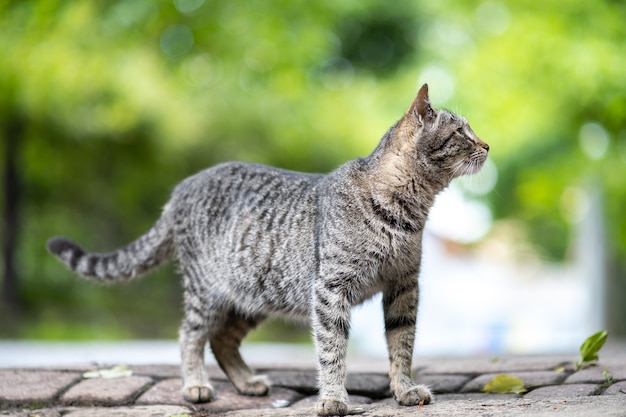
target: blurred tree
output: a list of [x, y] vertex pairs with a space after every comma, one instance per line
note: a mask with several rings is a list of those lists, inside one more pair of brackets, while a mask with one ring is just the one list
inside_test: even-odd
[[[307, 171], [328, 171], [344, 161], [370, 152], [386, 129], [404, 110], [421, 82], [430, 82], [434, 104], [451, 106], [467, 116], [475, 130], [492, 145], [492, 156], [498, 168], [498, 185], [488, 201], [497, 218], [518, 218], [528, 227], [530, 239], [548, 261], [566, 258], [571, 232], [586, 198], [579, 185], [589, 177], [598, 178], [605, 194], [615, 298], [626, 293], [626, 188], [621, 179], [626, 166], [626, 26], [626, 5], [616, 1], [548, 0], [534, 5], [522, 0], [496, 1], [385, 2], [381, 0], [294, 2], [285, 0], [211, 1], [197, 0], [33, 1], [0, 1], [0, 93], [0, 121], [3, 146], [3, 305], [20, 307], [21, 320], [2, 323], [0, 335], [40, 337], [121, 337], [133, 334], [154, 337], [171, 336], [178, 322], [179, 286], [167, 270], [126, 287], [103, 288], [71, 279], [45, 251], [44, 242], [51, 235], [64, 233], [95, 250], [109, 250], [133, 239], [153, 223], [171, 188], [185, 176], [219, 161], [241, 159]], [[613, 300], [614, 327], [626, 335], [626, 300]], [[164, 317], [145, 329], [146, 315]]]
[[19, 147], [23, 140], [23, 122], [17, 118], [7, 122], [4, 134], [5, 141], [4, 176], [4, 205], [3, 228], [3, 276], [2, 297], [6, 315], [11, 318], [17, 314], [18, 304], [18, 276], [15, 265], [15, 253], [18, 243], [18, 229], [19, 221], [18, 212], [22, 190], [17, 166], [20, 153]]
[[[364, 64], [358, 68], [342, 57], [337, 33], [343, 20], [356, 15], [365, 28], [384, 5], [378, 1], [351, 2], [338, 6], [330, 1], [294, 5], [287, 1], [253, 1], [237, 4], [227, 1], [119, 1], [105, 2], [20, 1], [0, 3], [0, 47], [4, 52], [0, 70], [0, 115], [4, 144], [4, 252], [3, 305], [21, 307], [21, 319], [3, 321], [2, 334], [29, 337], [124, 337], [132, 333], [154, 337], [171, 336], [178, 322], [179, 294], [177, 281], [168, 278], [168, 270], [125, 288], [102, 288], [70, 278], [45, 251], [44, 244], [49, 235], [64, 233], [94, 250], [110, 250], [136, 237], [153, 223], [171, 188], [184, 177], [215, 162], [234, 159], [251, 160], [300, 170], [327, 171], [346, 159], [369, 151], [390, 121], [385, 116], [364, 121], [371, 108], [371, 68]], [[409, 56], [405, 52], [402, 58], [374, 65], [392, 75]], [[411, 20], [396, 13], [385, 19], [391, 26], [396, 18], [406, 26]], [[145, 329], [146, 316], [167, 315]], [[337, 109], [349, 110], [355, 117], [345, 118]], [[13, 126], [23, 120], [20, 139]], [[343, 59], [346, 65], [335, 69], [332, 63]], [[375, 135], [368, 132], [376, 121], [379, 126]], [[17, 197], [23, 196], [17, 217]], [[364, 134], [368, 141], [354, 140]], [[356, 34], [352, 46], [359, 48]], [[406, 42], [397, 36], [391, 42]], [[137, 300], [136, 293], [149, 301]]]

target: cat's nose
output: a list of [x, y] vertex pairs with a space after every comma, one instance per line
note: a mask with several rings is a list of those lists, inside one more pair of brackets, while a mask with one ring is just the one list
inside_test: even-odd
[[483, 148], [487, 151], [489, 151], [490, 148], [488, 144], [487, 143], [483, 143]]

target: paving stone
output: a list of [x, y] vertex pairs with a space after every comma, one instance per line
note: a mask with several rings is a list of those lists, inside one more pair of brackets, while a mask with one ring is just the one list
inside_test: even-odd
[[614, 381], [626, 380], [626, 365], [622, 364], [623, 365], [610, 365], [606, 367], [601, 365], [589, 367], [576, 372], [569, 376], [565, 381], [565, 383], [589, 383], [602, 384], [606, 382], [604, 374], [605, 368], [612, 377]]
[[278, 371], [268, 371], [264, 373], [269, 379], [273, 387], [282, 387], [296, 390], [303, 393], [313, 394], [318, 392], [317, 385], [317, 372], [313, 370], [280, 370]]
[[62, 417], [61, 410], [52, 408], [48, 408], [44, 409], [38, 409], [34, 410], [30, 409], [16, 410], [10, 410], [0, 411], [0, 416], [23, 417]]
[[[165, 379], [172, 378], [181, 378], [181, 368], [177, 365], [133, 365], [128, 368], [133, 371], [133, 375], [142, 375]], [[211, 380], [226, 381], [228, 380], [226, 376], [220, 368], [216, 366], [205, 366], [207, 374]]]
[[153, 382], [151, 378], [144, 376], [130, 376], [130, 377], [107, 379], [101, 378], [87, 379], [83, 380], [68, 390], [61, 398], [64, 403], [71, 404], [85, 403], [90, 404], [122, 404], [130, 401], [145, 387]]
[[[168, 379], [158, 382], [153, 386], [151, 387], [137, 399], [136, 404], [191, 404], [183, 400], [181, 391], [182, 387], [181, 379], [177, 378]], [[213, 384], [214, 389], [219, 387], [215, 384]]]
[[214, 390], [214, 397], [212, 401], [208, 403], [198, 404], [192, 404], [185, 401], [182, 396], [181, 392], [182, 384], [180, 379], [167, 379], [156, 384], [136, 400], [136, 404], [175, 404], [192, 406], [195, 408], [214, 412], [219, 411], [266, 408], [280, 408], [289, 406], [304, 397], [303, 395], [295, 391], [289, 389], [278, 387], [272, 387], [268, 396], [253, 397], [239, 394], [233, 386], [229, 383], [222, 383], [218, 382], [212, 383]]
[[[441, 402], [454, 401], [480, 401], [484, 400], [493, 399], [497, 394], [477, 393], [450, 393], [448, 394], [435, 394], [433, 404], [440, 404]], [[393, 398], [391, 397], [376, 401], [373, 403], [377, 404], [398, 405], [398, 402]]]
[[94, 363], [89, 364], [76, 365], [54, 366], [46, 366], [38, 367], [37, 369], [41, 370], [63, 372], [74, 372], [83, 373], [88, 371], [92, 371], [100, 369], [104, 367], [112, 367], [110, 366], [100, 366]]
[[[472, 402], [479, 402], [477, 403], [499, 399], [506, 401], [513, 398], [519, 398], [519, 396], [503, 394], [489, 394], [483, 393], [470, 392], [466, 393], [446, 394], [436, 395], [435, 400], [429, 405], [425, 405], [426, 408], [421, 408], [420, 413], [423, 411], [428, 409], [432, 405], [438, 407], [443, 404], [453, 401], [459, 401], [465, 403]], [[386, 398], [383, 400], [377, 401], [373, 404], [381, 404], [394, 406], [398, 406], [398, 402], [392, 398]]]
[[618, 382], [613, 384], [606, 389], [603, 394], [606, 395], [611, 395], [626, 394], [626, 381], [621, 381], [623, 382]]
[[374, 404], [387, 404], [396, 405], [398, 404], [396, 400], [393, 398], [392, 397], [388, 397], [388, 398], [381, 399], [374, 401]]
[[459, 391], [471, 378], [471, 377], [464, 375], [459, 375], [446, 374], [442, 375], [429, 375], [417, 376], [414, 380], [418, 383], [427, 385], [435, 394], [440, 393], [451, 393]]
[[532, 357], [514, 356], [516, 357], [492, 358], [466, 358], [444, 359], [433, 361], [422, 367], [418, 367], [415, 373], [420, 375], [433, 374], [461, 374], [478, 375], [488, 373], [507, 373], [529, 371], [551, 371], [558, 367], [563, 366], [567, 367], [571, 365], [571, 358], [557, 357]]
[[303, 395], [295, 391], [284, 388], [276, 387], [271, 389], [268, 396], [256, 397], [242, 395], [238, 393], [231, 383], [227, 385], [216, 386], [215, 399], [210, 403], [199, 406], [204, 409], [211, 409], [216, 410], [225, 409], [229, 410], [244, 409], [279, 408], [287, 407], [302, 398]]
[[469, 392], [465, 393], [453, 393], [436, 395], [434, 404], [439, 404], [451, 401], [459, 401], [478, 402], [492, 400], [496, 398], [500, 398], [504, 399], [511, 398], [519, 398], [515, 395], [510, 395], [498, 394], [486, 393]]
[[[390, 379], [385, 375], [374, 373], [348, 373], [346, 381], [346, 389], [352, 394], [380, 398], [390, 395], [389, 388]], [[272, 386], [293, 389], [306, 394], [314, 394], [318, 392], [317, 385], [317, 375], [316, 371], [310, 370], [283, 370], [281, 371], [270, 371], [265, 373], [271, 381]]]
[[[452, 402], [438, 403], [421, 407], [405, 407], [397, 405], [376, 403], [365, 406], [365, 416], [370, 417], [412, 417], [416, 416], [425, 417], [470, 417], [479, 416], [502, 417], [526, 417], [530, 415], [534, 417], [552, 417], [556, 416], [575, 417], [601, 416], [606, 417], [624, 417], [625, 401], [616, 396], [601, 396], [578, 398], [565, 401], [561, 400], [545, 400], [533, 401], [507, 396], [494, 396], [490, 399], [483, 401]], [[281, 409], [283, 410], [255, 410], [235, 411], [223, 414], [226, 417], [311, 417], [315, 415], [308, 410]]]
[[132, 365], [127, 367], [133, 372], [133, 375], [146, 376], [161, 378], [173, 378], [181, 376], [181, 367], [174, 365]]
[[0, 370], [0, 402], [10, 401], [11, 402], [50, 402], [61, 392], [69, 386], [77, 381], [81, 378], [81, 374], [77, 373], [71, 373], [50, 371], [28, 370]]
[[351, 394], [360, 395], [375, 398], [384, 398], [391, 395], [390, 388], [390, 380], [386, 375], [380, 374], [354, 373], [348, 373], [346, 380], [346, 389]]
[[566, 384], [562, 385], [550, 386], [536, 388], [523, 396], [526, 399], [540, 399], [563, 398], [581, 397], [595, 395], [600, 391], [600, 386], [593, 384]]
[[[318, 398], [315, 394], [314, 396], [309, 396], [302, 399], [293, 404], [290, 408], [297, 409], [306, 409], [313, 410], [317, 402]], [[349, 402], [350, 406], [358, 407], [360, 405], [370, 404], [374, 401], [371, 398], [363, 396], [353, 395], [349, 395]]]
[[[574, 373], [571, 369], [572, 358], [544, 357], [506, 357], [494, 361], [476, 357], [435, 360], [427, 359], [415, 377], [416, 381], [430, 386], [436, 392], [434, 404], [421, 407], [401, 407], [389, 394], [389, 379], [383, 371], [350, 372], [347, 378], [351, 406], [365, 409], [365, 416], [415, 416], [428, 417], [489, 415], [497, 417], [530, 415], [543, 417], [558, 415], [580, 417], [591, 415], [626, 417], [626, 362], [612, 359]], [[206, 404], [189, 404], [182, 399], [180, 373], [178, 365], [142, 365], [129, 367], [135, 374], [129, 378], [80, 380], [81, 373], [89, 367], [78, 367], [70, 371], [44, 369], [32, 370], [0, 370], [0, 416], [25, 417], [140, 417], [188, 415], [196, 417], [222, 416], [237, 417], [302, 417], [315, 415], [317, 375], [314, 369], [270, 369], [265, 372], [274, 384], [268, 397], [251, 397], [240, 395], [217, 366], [206, 366], [215, 387], [215, 400]], [[511, 374], [521, 378], [530, 390], [526, 395], [481, 394], [480, 389], [496, 375], [501, 373]], [[616, 382], [607, 388], [600, 385], [606, 381], [602, 371], [606, 368]], [[566, 372], [555, 372], [554, 367], [566, 364]], [[39, 409], [26, 409], [26, 407], [47, 407]]]
[[[509, 374], [519, 378], [523, 381], [526, 388], [530, 389], [542, 386], [553, 385], [561, 383], [565, 379], [566, 374], [562, 372], [548, 371], [538, 371], [534, 372], [512, 372]], [[498, 374], [493, 373], [481, 375], [468, 382], [461, 390], [463, 392], [480, 392], [485, 385], [495, 378]]]
[[74, 408], [63, 410], [63, 417], [151, 417], [192, 415], [192, 411], [188, 407], [165, 405], [156, 405], [154, 406], [136, 406], [128, 407]]

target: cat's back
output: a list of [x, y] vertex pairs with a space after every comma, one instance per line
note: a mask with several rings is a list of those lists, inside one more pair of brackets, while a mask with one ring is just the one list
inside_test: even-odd
[[182, 181], [175, 189], [173, 193], [173, 200], [179, 204], [194, 205], [209, 204], [213, 206], [224, 204], [240, 206], [256, 205], [288, 199], [295, 194], [309, 193], [324, 175], [291, 171], [260, 164], [241, 162], [227, 162], [210, 167], [195, 174]]
[[230, 162], [217, 165], [202, 171], [186, 179], [177, 186], [170, 202], [176, 212], [177, 234], [192, 238], [196, 243], [212, 250], [231, 257], [235, 253], [240, 253], [243, 248], [253, 247], [256, 252], [262, 251], [265, 243], [274, 242], [284, 244], [302, 245], [304, 243], [296, 240], [311, 238], [317, 214], [317, 195], [320, 182], [326, 176], [319, 174], [311, 174], [291, 171], [258, 164], [238, 162]]

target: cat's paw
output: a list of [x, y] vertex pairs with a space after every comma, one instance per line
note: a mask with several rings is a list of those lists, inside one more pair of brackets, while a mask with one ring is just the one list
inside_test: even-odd
[[182, 391], [184, 399], [189, 402], [194, 403], [201, 403], [210, 401], [212, 397], [213, 390], [211, 386], [207, 384], [203, 385], [185, 386]]
[[258, 375], [250, 378], [246, 381], [244, 385], [237, 388], [242, 394], [252, 396], [264, 396], [268, 394], [270, 387], [270, 383], [266, 376], [262, 375]]
[[318, 400], [316, 406], [317, 414], [321, 416], [344, 416], [348, 414], [348, 404], [344, 401], [338, 399], [330, 398], [322, 398]]
[[429, 388], [424, 385], [414, 385], [398, 394], [396, 393], [394, 396], [397, 401], [400, 405], [407, 406], [422, 405], [429, 404], [433, 400], [433, 396]]

